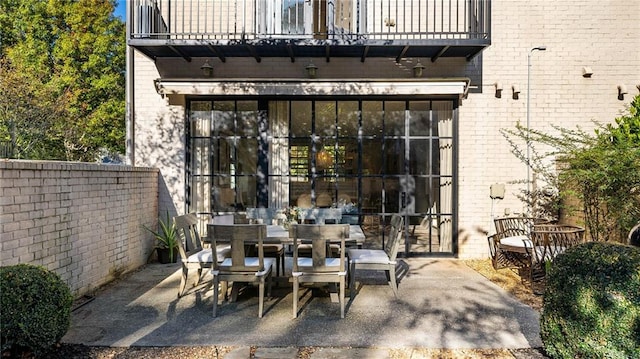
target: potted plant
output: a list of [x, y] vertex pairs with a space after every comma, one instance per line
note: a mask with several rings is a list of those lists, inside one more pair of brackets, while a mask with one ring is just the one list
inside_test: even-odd
[[158, 219], [159, 231], [155, 231], [145, 226], [145, 229], [152, 233], [157, 241], [156, 248], [159, 262], [163, 264], [170, 263], [177, 263], [177, 257], [178, 247], [180, 243], [179, 240], [177, 230], [175, 223], [171, 218], [167, 210], [166, 221], [164, 221], [160, 218]]

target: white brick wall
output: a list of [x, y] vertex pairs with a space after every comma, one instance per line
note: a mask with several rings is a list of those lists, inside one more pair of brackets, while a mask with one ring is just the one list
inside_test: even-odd
[[154, 246], [153, 238], [142, 226], [156, 226], [158, 211], [157, 197], [158, 189], [157, 169], [78, 163], [5, 160], [0, 162], [0, 204], [2, 208], [0, 215], [0, 264], [4, 266], [25, 263], [43, 266], [59, 274], [77, 296], [85, 294], [125, 273], [145, 264]]
[[[515, 196], [520, 188], [508, 182], [526, 178], [526, 169], [509, 151], [509, 146], [498, 130], [526, 122], [527, 56], [531, 47], [546, 45], [548, 51], [532, 53], [530, 108], [531, 127], [549, 132], [552, 123], [571, 129], [578, 125], [586, 129], [594, 128], [591, 121], [612, 122], [638, 93], [636, 85], [640, 84], [640, 24], [636, 17], [640, 12], [640, 1], [562, 0], [492, 0], [492, 45], [473, 60], [441, 58], [434, 63], [427, 59], [421, 59], [427, 78], [470, 77], [472, 89], [459, 110], [459, 179], [458, 183], [459, 213], [459, 257], [482, 257], [488, 254], [486, 233], [492, 229], [489, 187], [492, 183], [507, 183], [506, 199], [495, 203], [494, 213], [501, 216], [508, 207], [513, 212], [522, 212], [523, 206]], [[153, 80], [160, 77], [173, 78], [199, 77], [203, 58], [187, 62], [179, 58], [150, 60], [141, 55], [136, 55], [136, 142], [137, 164], [160, 168], [162, 177], [161, 207], [184, 212], [184, 107], [179, 103], [171, 105], [154, 91]], [[225, 63], [211, 58], [216, 78], [305, 78], [304, 67], [312, 60], [317, 67], [319, 78], [380, 78], [389, 79], [410, 77], [412, 67], [418, 59], [403, 59], [398, 65], [393, 58], [385, 59], [368, 58], [363, 64], [359, 58], [333, 58], [328, 63], [322, 58], [299, 58], [293, 63], [287, 58], [265, 58], [259, 64], [252, 58], [229, 58]], [[630, 90], [624, 101], [617, 100], [617, 86], [623, 82]], [[501, 82], [504, 87], [502, 98], [495, 98], [494, 82]], [[582, 66], [590, 66], [594, 72], [592, 78], [582, 78]], [[519, 100], [512, 99], [511, 84], [517, 84], [521, 91]]]

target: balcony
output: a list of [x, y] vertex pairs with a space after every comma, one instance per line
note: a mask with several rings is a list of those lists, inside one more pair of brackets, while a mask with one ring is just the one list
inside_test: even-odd
[[379, 57], [394, 58], [398, 61], [405, 57], [427, 57], [434, 61], [441, 57], [463, 57], [470, 60], [491, 44], [491, 0], [215, 0], [134, 0], [128, 2], [127, 29], [128, 43], [150, 58], [181, 57], [189, 61], [193, 57], [219, 57], [223, 62], [229, 57], [254, 57], [259, 63], [263, 57], [290, 57], [292, 62], [298, 57], [324, 57], [329, 61], [331, 57], [358, 57], [364, 62], [367, 57]]

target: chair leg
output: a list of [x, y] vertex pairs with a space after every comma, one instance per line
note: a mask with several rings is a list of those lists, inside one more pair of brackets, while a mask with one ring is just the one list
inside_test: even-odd
[[354, 297], [356, 289], [355, 284], [355, 276], [356, 264], [357, 263], [353, 262], [350, 265], [349, 271], [348, 273], [349, 277], [349, 281], [350, 297], [352, 301]]
[[178, 297], [179, 298], [183, 295], [186, 287], [186, 284], [188, 276], [188, 269], [186, 265], [183, 265], [182, 268], [182, 274], [181, 283], [179, 288]]
[[298, 296], [298, 292], [299, 286], [298, 282], [297, 277], [294, 277], [293, 280], [293, 318], [297, 318]]
[[282, 276], [286, 275], [285, 274], [285, 252], [283, 248], [283, 252], [281, 256], [281, 262], [282, 272]]
[[215, 318], [217, 314], [218, 299], [219, 293], [219, 279], [217, 275], [214, 275], [213, 282], [213, 299], [212, 297], [213, 303], [213, 317]]
[[276, 275], [279, 276], [280, 276], [280, 266], [281, 258], [279, 254], [276, 254]]
[[341, 310], [341, 318], [344, 318], [345, 316], [345, 277], [341, 275], [340, 280], [339, 299]]
[[196, 282], [196, 286], [200, 284], [202, 277], [203, 268], [201, 266], [198, 270], [198, 277]]
[[258, 318], [262, 318], [263, 315], [264, 301], [265, 283], [265, 279], [266, 278], [262, 277], [259, 284], [259, 307]]
[[398, 288], [396, 274], [395, 268], [395, 264], [389, 268], [388, 272], [389, 280], [389, 284], [391, 287], [396, 298], [398, 297]]

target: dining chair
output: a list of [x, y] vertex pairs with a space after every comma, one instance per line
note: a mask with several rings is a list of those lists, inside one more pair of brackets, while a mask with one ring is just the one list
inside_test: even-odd
[[385, 271], [388, 283], [392, 290], [396, 298], [398, 294], [398, 287], [396, 275], [397, 255], [403, 231], [404, 218], [398, 214], [393, 214], [391, 218], [389, 237], [385, 244], [383, 249], [363, 249], [351, 248], [347, 250], [347, 256], [349, 260], [349, 285], [351, 298], [354, 297], [356, 290], [355, 286], [357, 270], [380, 270]]
[[[264, 245], [264, 251], [265, 257], [276, 258], [276, 276], [280, 276], [280, 270], [282, 270], [282, 276], [285, 272], [285, 248], [283, 244], [269, 243]], [[275, 210], [271, 208], [255, 208], [247, 208], [247, 212], [246, 216], [250, 223], [260, 223], [268, 225], [273, 224], [275, 216]]]
[[214, 248], [203, 248], [203, 242], [198, 230], [198, 219], [196, 213], [189, 213], [184, 215], [176, 216], [173, 219], [176, 225], [176, 228], [181, 244], [178, 248], [181, 260], [182, 272], [182, 276], [178, 294], [178, 298], [183, 295], [186, 287], [189, 269], [196, 268], [198, 272], [198, 278], [195, 284], [197, 287], [202, 279], [202, 272], [204, 268], [212, 268], [214, 263], [223, 261], [230, 253], [230, 246], [220, 246], [215, 249], [216, 257], [213, 256]]
[[[275, 262], [275, 258], [264, 258], [263, 242], [266, 237], [266, 224], [245, 224], [223, 225], [211, 224], [209, 228], [212, 247], [215, 248], [221, 243], [229, 242], [231, 250], [231, 256], [220, 263], [215, 263], [212, 270], [213, 280], [213, 316], [216, 317], [217, 311], [220, 281], [224, 281], [223, 292], [225, 300], [227, 295], [228, 282], [259, 283], [259, 300], [258, 317], [262, 318], [264, 310], [264, 298], [265, 284], [267, 284], [267, 295], [271, 297], [272, 268]], [[248, 256], [246, 251], [257, 245], [257, 256]]]
[[[298, 311], [299, 287], [301, 283], [339, 283], [339, 297], [341, 318], [345, 317], [345, 292], [347, 271], [345, 257], [345, 242], [349, 237], [349, 224], [295, 224], [290, 227], [290, 235], [293, 240], [293, 267], [292, 271], [293, 293], [293, 317], [297, 319]], [[312, 246], [311, 257], [298, 257], [298, 247], [304, 242], [309, 242]], [[329, 246], [332, 242], [340, 244], [339, 257], [331, 257]]]
[[530, 262], [527, 280], [531, 286], [532, 292], [536, 294], [541, 294], [544, 289], [547, 271], [557, 256], [565, 252], [566, 250], [583, 242], [585, 229], [584, 228], [570, 225], [535, 225], [532, 232], [531, 238], [532, 246], [525, 246]]

